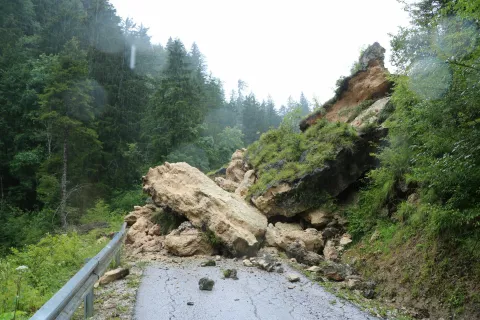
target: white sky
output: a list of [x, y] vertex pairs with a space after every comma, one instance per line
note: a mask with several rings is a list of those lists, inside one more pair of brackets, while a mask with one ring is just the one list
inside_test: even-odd
[[129, 17], [149, 28], [153, 42], [165, 45], [169, 37], [181, 39], [188, 50], [194, 41], [205, 56], [210, 71], [223, 81], [226, 94], [236, 88], [238, 79], [245, 81], [258, 99], [265, 99], [270, 94], [278, 106], [285, 103], [291, 94], [297, 101], [302, 90], [310, 101], [315, 96], [324, 101], [332, 97], [335, 81], [342, 75], [348, 75], [351, 66], [357, 59], [361, 48], [376, 41], [387, 49], [387, 60], [389, 60], [389, 33], [395, 33], [398, 26], [408, 25], [408, 18], [401, 5], [395, 0], [245, 0], [239, 1], [223, 0], [110, 0], [122, 18]]

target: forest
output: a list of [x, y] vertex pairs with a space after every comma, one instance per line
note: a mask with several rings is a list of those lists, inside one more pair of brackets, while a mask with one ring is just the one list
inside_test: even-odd
[[2, 1], [0, 51], [0, 254], [6, 254], [10, 248], [36, 242], [47, 232], [66, 229], [75, 224], [101, 198], [114, 209], [127, 210], [141, 197], [138, 191], [142, 174], [150, 167], [166, 161], [174, 162], [185, 161], [205, 172], [219, 168], [227, 162], [234, 151], [251, 143], [269, 128], [278, 126], [284, 113], [301, 105], [305, 114], [309, 113], [309, 103], [302, 93], [298, 102], [290, 98], [286, 106], [276, 107], [272, 99], [260, 101], [249, 91], [247, 83], [238, 80], [238, 89], [226, 95], [221, 81], [210, 74], [200, 49], [195, 43], [188, 50], [180, 39], [171, 39], [164, 45], [151, 43], [147, 28], [128, 19], [122, 20], [107, 0], [68, 0], [64, 1], [44, 0]]
[[[245, 81], [239, 80], [235, 91], [224, 93], [222, 81], [211, 74], [198, 45], [193, 43], [189, 49], [178, 39], [170, 38], [166, 44], [153, 43], [146, 27], [129, 19], [122, 20], [108, 0], [0, 0], [0, 226], [0, 320], [14, 303], [15, 277], [11, 276], [17, 266], [39, 264], [28, 273], [28, 283], [20, 310], [27, 316], [37, 309], [81, 266], [83, 259], [90, 257], [103, 246], [96, 239], [118, 228], [126, 212], [145, 201], [146, 196], [141, 193], [141, 177], [148, 169], [166, 162], [186, 162], [206, 173], [213, 173], [227, 164], [235, 149], [248, 148], [258, 180], [248, 191], [260, 194], [273, 185], [293, 181], [321, 167], [337, 148], [354, 149], [352, 138], [358, 134], [350, 124], [323, 120], [304, 135], [298, 126], [299, 121], [313, 110], [322, 114], [320, 103], [310, 103], [303, 93], [279, 106], [272, 99], [258, 100]], [[480, 74], [480, 0], [421, 0], [413, 4], [403, 3], [410, 16], [410, 26], [400, 28], [391, 38], [393, 73], [387, 75], [392, 87], [388, 94], [390, 110], [382, 125], [388, 132], [376, 154], [377, 165], [356, 183], [355, 200], [340, 209], [353, 243], [344, 254], [345, 259], [354, 259], [359, 272], [378, 281], [376, 294], [387, 302], [403, 296], [415, 302], [422, 301], [424, 308], [450, 315], [452, 319], [474, 319], [480, 312]], [[336, 84], [340, 93], [346, 78], [342, 78]], [[329, 199], [328, 206], [338, 209], [335, 199]], [[360, 71], [355, 61], [351, 74]]]

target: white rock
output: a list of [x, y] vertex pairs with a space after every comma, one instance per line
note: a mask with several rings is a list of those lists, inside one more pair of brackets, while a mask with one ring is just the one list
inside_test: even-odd
[[288, 274], [287, 276], [287, 280], [290, 282], [296, 282], [300, 281], [300, 277], [298, 275], [294, 274]]

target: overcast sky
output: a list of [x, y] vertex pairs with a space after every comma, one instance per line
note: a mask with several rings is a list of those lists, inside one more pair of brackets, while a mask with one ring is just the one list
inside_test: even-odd
[[252, 0], [233, 1], [228, 0], [110, 0], [120, 16], [133, 18], [137, 25], [141, 23], [150, 29], [149, 33], [155, 43], [165, 44], [169, 37], [180, 38], [188, 50], [195, 41], [206, 58], [209, 70], [223, 81], [226, 94], [236, 88], [238, 79], [244, 80], [260, 100], [271, 95], [278, 106], [286, 102], [290, 94], [297, 100], [302, 90], [310, 101], [315, 96], [324, 101], [332, 97], [335, 81], [342, 75], [348, 75], [351, 66], [358, 57], [361, 48], [376, 41], [386, 48], [389, 57], [389, 33], [395, 33], [398, 26], [405, 26], [408, 22], [407, 15], [396, 0]]

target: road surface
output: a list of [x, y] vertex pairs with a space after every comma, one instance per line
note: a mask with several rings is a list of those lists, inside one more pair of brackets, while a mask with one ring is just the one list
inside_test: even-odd
[[[168, 262], [158, 262], [146, 267], [137, 296], [133, 319], [140, 320], [167, 319], [186, 320], [268, 320], [272, 319], [285, 320], [310, 320], [317, 319], [340, 320], [352, 319], [350, 320], [376, 319], [349, 303], [337, 298], [284, 263], [285, 274], [271, 273], [252, 267], [248, 268], [243, 266], [241, 261], [234, 261], [230, 259], [223, 259], [217, 262], [217, 267], [199, 267], [200, 262], [205, 260], [191, 259], [175, 259]], [[200, 291], [198, 285], [198, 280], [203, 277], [208, 277], [214, 280], [215, 284], [212, 291]], [[227, 279], [222, 279], [222, 269], [237, 268], [239, 280]], [[294, 273], [301, 276], [300, 282], [290, 283], [286, 278], [286, 274]]]

